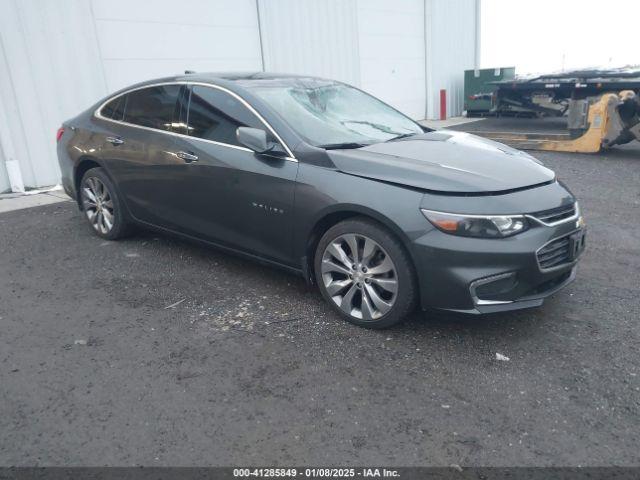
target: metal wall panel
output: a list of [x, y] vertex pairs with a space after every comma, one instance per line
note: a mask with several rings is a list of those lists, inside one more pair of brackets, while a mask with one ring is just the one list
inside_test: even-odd
[[352, 84], [359, 85], [360, 81], [358, 55], [357, 12], [355, 0], [258, 0], [260, 15], [260, 24], [265, 71], [312, 75], [336, 79]]
[[109, 92], [146, 79], [182, 73], [186, 70], [205, 71], [261, 71], [262, 67], [256, 0], [184, 0], [178, 3], [171, 0], [155, 0], [151, 9], [149, 2], [124, 0], [93, 0], [93, 10], [100, 51]]
[[92, 103], [105, 92], [101, 68], [96, 61], [98, 57], [91, 19], [89, 3], [82, 0], [68, 0], [52, 2], [37, 0], [3, 0], [0, 4], [0, 32], [4, 62], [0, 62], [0, 93], [8, 121], [0, 127], [11, 139], [13, 149], [17, 158], [25, 185], [29, 187], [51, 185], [59, 182], [59, 172], [55, 151], [55, 133], [63, 120], [77, 113]]
[[391, 2], [384, 0], [358, 0], [358, 28], [360, 75], [362, 89], [380, 98], [411, 117], [417, 119], [423, 119], [425, 115], [426, 92], [425, 73], [424, 0], [402, 0]]
[[[462, 107], [463, 70], [474, 66], [479, 0], [187, 0], [177, 3], [172, 0], [156, 0], [152, 3], [141, 0], [0, 0], [0, 137], [19, 165], [26, 187], [42, 187], [60, 182], [55, 149], [55, 132], [63, 121], [72, 117], [111, 91], [140, 80], [178, 73], [186, 69], [206, 71], [277, 71], [323, 76], [337, 79], [362, 87], [415, 118], [422, 117], [426, 97], [429, 118], [439, 115], [439, 88], [446, 88], [449, 96], [448, 114], [460, 114]], [[4, 162], [9, 160], [5, 151], [0, 171], [0, 191], [6, 189], [8, 181]]]
[[[165, 75], [180, 73], [187, 69], [202, 71], [254, 71], [262, 69], [256, 0], [188, 0], [177, 3], [167, 0], [157, 0], [153, 4], [140, 0], [55, 0], [0, 0], [0, 105], [9, 120], [0, 124], [1, 131], [10, 137], [26, 187], [41, 187], [58, 183], [60, 174], [55, 149], [55, 132], [63, 121], [76, 115], [110, 92], [137, 81]], [[0, 189], [4, 190], [6, 173], [3, 162], [0, 178]]]
[[474, 68], [477, 60], [476, 42], [479, 25], [477, 21], [479, 14], [479, 0], [425, 0], [426, 17], [425, 22], [426, 29], [427, 89], [427, 118], [439, 118], [440, 112], [440, 89], [447, 89], [447, 112], [448, 116], [462, 115], [463, 105], [464, 70]]

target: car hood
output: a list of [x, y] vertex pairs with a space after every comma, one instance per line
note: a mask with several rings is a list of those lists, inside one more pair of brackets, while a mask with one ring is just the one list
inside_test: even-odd
[[466, 193], [495, 192], [524, 188], [552, 181], [555, 177], [555, 173], [526, 153], [484, 138], [462, 132], [439, 130], [394, 141], [380, 143], [357, 149], [331, 150], [327, 152], [338, 169], [345, 173], [437, 192]]

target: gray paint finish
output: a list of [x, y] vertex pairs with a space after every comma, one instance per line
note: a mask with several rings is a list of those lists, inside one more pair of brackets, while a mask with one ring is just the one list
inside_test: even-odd
[[[75, 198], [81, 174], [89, 166], [102, 166], [116, 186], [128, 216], [138, 224], [208, 243], [301, 273], [312, 279], [318, 239], [331, 227], [346, 217], [363, 216], [392, 235], [407, 256], [406, 269], [414, 268], [422, 307], [481, 313], [540, 306], [545, 298], [572, 280], [583, 243], [573, 239], [582, 225], [575, 215], [549, 227], [532, 220], [524, 230], [512, 236], [482, 233], [488, 227], [480, 226], [475, 238], [443, 232], [428, 220], [421, 210], [487, 215], [509, 213], [520, 215], [568, 206], [576, 213], [574, 196], [555, 180], [555, 174], [529, 155], [500, 144], [455, 131], [426, 132], [402, 139], [380, 141], [363, 148], [324, 149], [309, 144], [265, 101], [252, 94], [251, 85], [282, 84], [300, 85], [298, 76], [258, 73], [254, 74], [185, 75], [151, 81], [131, 87], [137, 92], [145, 86], [171, 83], [223, 90], [260, 114], [262, 125], [284, 140], [293, 152], [293, 158], [256, 153], [246, 148], [110, 120], [94, 114], [102, 102], [70, 121], [57, 147], [65, 190]], [[500, 293], [500, 304], [482, 308], [470, 294], [469, 285], [477, 280], [506, 272], [517, 272], [517, 288]], [[538, 269], [536, 250], [562, 236], [572, 245], [551, 272]], [[186, 152], [198, 159], [194, 164], [176, 154]], [[115, 146], [110, 143], [113, 136], [120, 140]], [[467, 222], [459, 228], [471, 228]]]
[[431, 191], [464, 193], [497, 192], [527, 187], [552, 181], [554, 177], [553, 172], [532, 160], [531, 156], [495, 142], [488, 142], [481, 138], [463, 133], [455, 132], [448, 134], [437, 132], [432, 132], [393, 142], [375, 144], [361, 149], [329, 153], [330, 157], [341, 171], [352, 174]]

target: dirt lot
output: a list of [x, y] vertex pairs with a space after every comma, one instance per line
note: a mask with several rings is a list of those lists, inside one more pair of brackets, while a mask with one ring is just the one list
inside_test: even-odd
[[[639, 465], [640, 457], [640, 153], [636, 146], [599, 156], [538, 154], [579, 197], [589, 228], [588, 246], [575, 282], [539, 309], [490, 317], [461, 317], [430, 312], [389, 331], [369, 331], [345, 324], [297, 277], [213, 250], [145, 232], [123, 242], [105, 242], [92, 235], [71, 202], [0, 214], [0, 465], [230, 465], [263, 464], [368, 465]], [[510, 357], [510, 362], [496, 361], [496, 352]]]

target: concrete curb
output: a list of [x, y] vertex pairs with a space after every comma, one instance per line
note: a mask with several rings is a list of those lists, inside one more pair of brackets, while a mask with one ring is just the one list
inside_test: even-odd
[[0, 214], [12, 211], [35, 207], [63, 202], [71, 201], [71, 198], [66, 195], [63, 191], [51, 191], [41, 193], [28, 195], [22, 194], [8, 194], [0, 195]]

